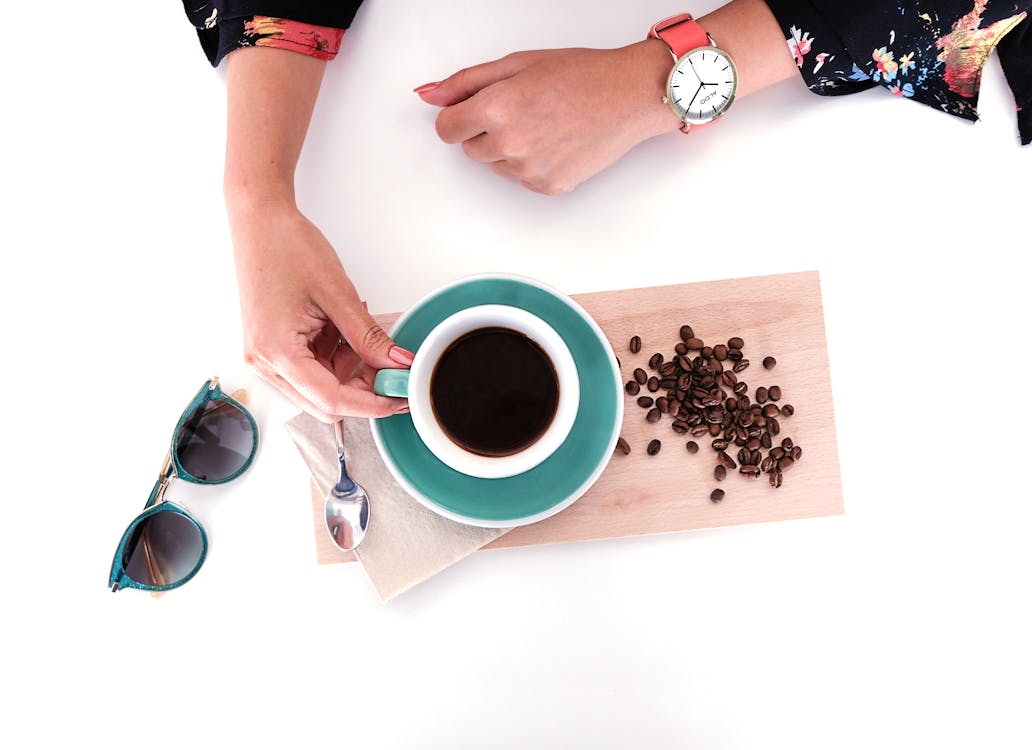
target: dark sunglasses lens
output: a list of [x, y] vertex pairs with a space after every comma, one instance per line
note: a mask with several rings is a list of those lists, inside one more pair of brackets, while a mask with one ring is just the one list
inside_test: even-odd
[[166, 586], [180, 582], [195, 569], [203, 554], [203, 542], [200, 530], [191, 520], [177, 512], [164, 511], [150, 515], [136, 526], [123, 554], [123, 567], [128, 576], [140, 583], [152, 586]]
[[250, 458], [256, 444], [256, 436], [252, 422], [238, 407], [224, 401], [208, 400], [195, 409], [185, 421], [176, 438], [177, 457], [182, 467], [193, 477], [204, 481], [217, 482], [227, 479], [242, 470]]

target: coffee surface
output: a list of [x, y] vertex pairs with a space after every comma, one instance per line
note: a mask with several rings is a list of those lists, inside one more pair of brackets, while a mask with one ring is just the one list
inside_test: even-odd
[[430, 394], [435, 417], [443, 430], [457, 445], [473, 453], [497, 457], [515, 454], [529, 447], [548, 429], [556, 413], [559, 395], [558, 379], [550, 358], [540, 346], [521, 332], [502, 327], [485, 327], [468, 332], [451, 343], [438, 360], [431, 379]]

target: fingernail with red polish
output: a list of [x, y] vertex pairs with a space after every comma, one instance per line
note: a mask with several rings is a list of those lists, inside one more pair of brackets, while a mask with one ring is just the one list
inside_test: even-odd
[[412, 364], [414, 357], [413, 353], [394, 344], [390, 349], [388, 353], [389, 358], [394, 362], [400, 365], [409, 366]]
[[414, 92], [421, 95], [428, 92], [433, 90], [439, 86], [441, 82], [439, 81], [425, 84], [415, 88]]

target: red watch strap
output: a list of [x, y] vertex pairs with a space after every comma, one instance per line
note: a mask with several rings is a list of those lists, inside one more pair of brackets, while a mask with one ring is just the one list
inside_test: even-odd
[[689, 51], [698, 47], [707, 46], [711, 44], [710, 40], [706, 32], [693, 18], [690, 14], [684, 13], [663, 20], [655, 24], [651, 29], [647, 38], [658, 38], [667, 44], [675, 58], [679, 58]]

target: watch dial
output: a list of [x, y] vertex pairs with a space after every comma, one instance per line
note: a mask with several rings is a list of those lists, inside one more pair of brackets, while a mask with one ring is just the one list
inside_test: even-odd
[[669, 78], [669, 96], [671, 103], [685, 121], [702, 125], [718, 117], [731, 105], [737, 85], [737, 74], [732, 61], [726, 54], [714, 47], [704, 47], [693, 50], [679, 59]]

